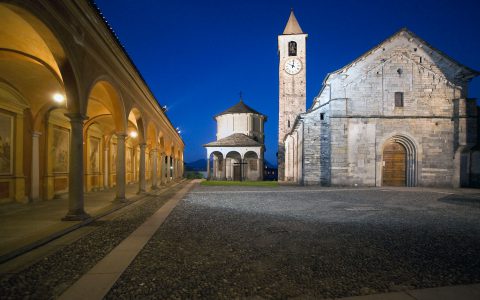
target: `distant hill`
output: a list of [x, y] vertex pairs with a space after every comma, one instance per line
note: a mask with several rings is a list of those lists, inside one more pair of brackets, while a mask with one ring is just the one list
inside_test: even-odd
[[275, 165], [266, 160], [264, 160], [264, 162], [267, 167], [276, 169], [277, 167], [277, 165]]
[[201, 159], [191, 162], [186, 162], [185, 165], [185, 170], [188, 171], [206, 171], [207, 161], [206, 159]]

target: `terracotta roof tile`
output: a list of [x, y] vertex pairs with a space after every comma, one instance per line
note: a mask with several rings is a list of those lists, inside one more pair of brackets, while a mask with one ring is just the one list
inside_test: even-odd
[[251, 113], [260, 115], [264, 115], [262, 114], [248, 106], [241, 100], [238, 103], [221, 113], [217, 114], [215, 117], [227, 114], [240, 113]]
[[244, 134], [240, 133], [236, 133], [229, 136], [213, 142], [204, 145], [204, 147], [219, 146], [226, 146], [224, 147], [233, 146], [262, 146], [262, 144], [248, 136]]

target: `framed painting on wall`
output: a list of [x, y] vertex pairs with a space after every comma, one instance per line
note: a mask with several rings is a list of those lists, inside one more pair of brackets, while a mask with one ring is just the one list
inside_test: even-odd
[[132, 172], [132, 154], [133, 150], [130, 146], [129, 148], [128, 146], [126, 154], [126, 167], [128, 173]]
[[90, 172], [95, 173], [99, 173], [100, 165], [100, 139], [95, 137], [90, 137], [89, 140], [90, 147], [89, 148], [89, 156]]
[[112, 143], [110, 148], [111, 150], [111, 169], [112, 173], [115, 173], [116, 171], [116, 167], [117, 149], [117, 143]]
[[52, 130], [52, 141], [51, 156], [53, 159], [53, 173], [68, 173], [69, 161], [69, 135], [70, 133], [68, 129], [62, 127], [54, 126]]
[[14, 129], [13, 123], [14, 119], [13, 116], [6, 114], [0, 112], [0, 175], [9, 175], [13, 174], [13, 127]]
[[140, 161], [140, 149], [138, 146], [136, 149], [135, 161], [136, 159], [136, 167], [137, 171], [139, 169]]

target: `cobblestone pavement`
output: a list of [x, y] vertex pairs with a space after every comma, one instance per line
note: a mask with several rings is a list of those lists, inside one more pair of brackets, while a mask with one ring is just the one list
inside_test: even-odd
[[113, 287], [106, 298], [225, 298], [244, 297], [285, 298], [296, 297], [305, 298], [340, 297], [410, 289], [480, 282], [480, 196], [475, 194], [465, 195], [408, 190], [356, 189], [320, 189], [292, 187], [266, 188], [238, 187], [205, 187], [199, 186], [182, 201]]
[[0, 279], [0, 299], [55, 299], [67, 288], [91, 268], [165, 203], [174, 193], [181, 189], [184, 184], [178, 184], [167, 189], [159, 195], [148, 195], [137, 203], [125, 208], [126, 212], [119, 212], [119, 216], [112, 219], [94, 221], [88, 227], [96, 227], [88, 234], [50, 255], [20, 271], [10, 274], [1, 274]]

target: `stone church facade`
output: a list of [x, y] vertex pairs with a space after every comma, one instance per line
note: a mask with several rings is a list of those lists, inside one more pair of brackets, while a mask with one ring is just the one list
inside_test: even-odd
[[477, 109], [476, 100], [467, 98], [468, 82], [479, 73], [459, 63], [433, 47], [407, 29], [402, 29], [392, 36], [344, 67], [327, 75], [319, 94], [314, 100], [311, 108], [297, 116], [293, 125], [283, 139], [285, 150], [284, 165], [284, 181], [307, 185], [370, 186], [439, 186], [454, 187], [474, 185], [477, 178], [478, 154], [474, 147], [477, 143]]

